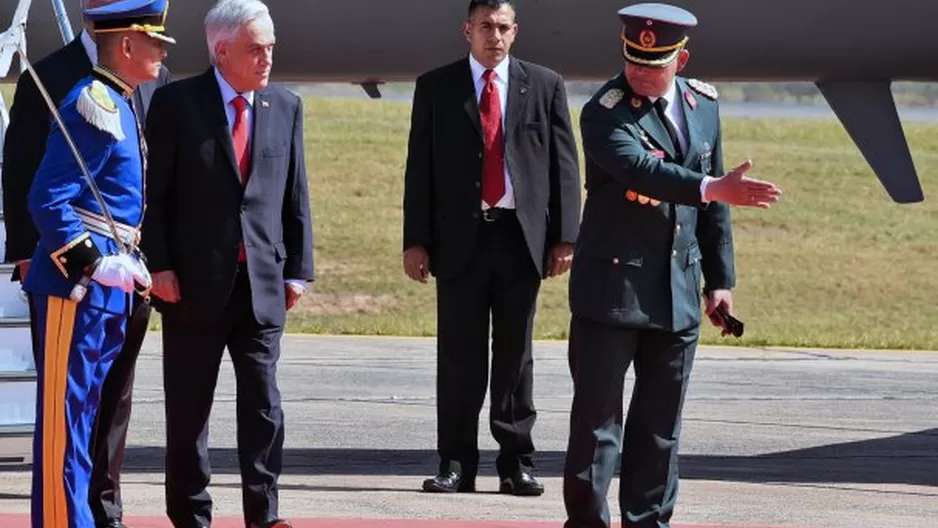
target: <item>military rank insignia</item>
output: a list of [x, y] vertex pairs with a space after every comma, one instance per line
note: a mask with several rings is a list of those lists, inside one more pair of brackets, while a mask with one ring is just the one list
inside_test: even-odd
[[122, 129], [120, 115], [117, 105], [111, 97], [105, 85], [94, 79], [90, 84], [82, 89], [76, 103], [77, 110], [84, 119], [97, 128], [114, 136], [118, 141], [122, 141], [125, 137]]
[[599, 99], [599, 103], [604, 107], [608, 109], [612, 109], [620, 102], [624, 95], [624, 92], [620, 89], [612, 89], [608, 91]]
[[706, 97], [712, 100], [716, 100], [718, 97], [718, 90], [712, 85], [696, 79], [687, 79], [687, 84], [692, 88]]
[[686, 91], [684, 94], [686, 100], [691, 109], [695, 109], [697, 104], [697, 103], [696, 99], [690, 91]]

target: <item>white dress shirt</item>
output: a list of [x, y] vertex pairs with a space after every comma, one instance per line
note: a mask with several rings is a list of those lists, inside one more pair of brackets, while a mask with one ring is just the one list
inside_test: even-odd
[[[507, 130], [505, 125], [509, 78], [509, 58], [507, 57], [493, 68], [495, 75], [493, 80], [497, 89], [501, 108], [502, 126], [503, 131]], [[486, 83], [483, 75], [487, 68], [480, 63], [470, 54], [469, 59], [477, 102], [479, 102]], [[515, 204], [508, 164], [507, 141], [505, 147], [505, 162], [504, 166], [505, 184], [505, 194], [494, 207], [513, 209]], [[483, 210], [489, 207], [483, 200], [482, 205]]]
[[247, 149], [250, 153], [252, 145], [254, 104], [254, 98], [255, 92], [251, 91], [239, 94], [225, 79], [216, 67], [214, 72], [220, 88], [221, 95], [225, 108], [229, 132], [233, 133], [233, 126], [236, 114], [236, 108], [233, 101], [239, 95], [245, 98], [248, 103], [247, 108], [245, 124], [248, 132], [247, 137]]
[[[254, 91], [239, 93], [230, 85], [217, 68], [215, 68], [214, 73], [220, 89], [221, 96], [224, 106], [230, 134], [233, 130], [233, 127], [237, 109], [232, 101], [239, 95], [245, 98], [247, 102], [247, 109], [245, 122], [244, 124], [247, 128], [247, 148], [250, 153], [252, 146], [253, 125], [254, 111]], [[304, 292], [306, 288], [304, 281], [288, 279], [285, 282], [300, 293]]]
[[[677, 132], [680, 145], [678, 145], [682, 152], [687, 153], [688, 145], [687, 126], [680, 102], [679, 100], [676, 105], [677, 92], [676, 83], [672, 82], [667, 92], [662, 97], [667, 103], [665, 111], [665, 115]], [[655, 103], [658, 97], [649, 97], [650, 102]]]
[[[677, 133], [681, 151], [686, 154], [688, 151], [689, 141], [686, 122], [680, 101], [676, 101], [677, 95], [677, 89], [676, 84], [673, 80], [667, 92], [662, 97], [668, 102], [665, 111], [665, 115], [674, 127]], [[706, 174], [700, 185], [700, 191], [701, 201], [705, 203], [710, 203], [704, 197], [707, 186], [714, 178]], [[659, 97], [649, 97], [650, 102], [654, 104]]]
[[96, 44], [89, 34], [84, 28], [80, 34], [80, 40], [92, 65], [97, 65], [98, 61], [98, 57]]

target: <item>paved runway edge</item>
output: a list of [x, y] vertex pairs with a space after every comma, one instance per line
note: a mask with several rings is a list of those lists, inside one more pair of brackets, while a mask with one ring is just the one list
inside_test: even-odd
[[[544, 522], [490, 521], [412, 519], [352, 519], [346, 518], [314, 519], [291, 518], [294, 528], [549, 528], [560, 528], [563, 521]], [[173, 528], [165, 517], [136, 517], [130, 516], [123, 521], [130, 528]], [[672, 528], [808, 528], [800, 527], [755, 525], [701, 524], [675, 523]], [[16, 515], [0, 514], [0, 526], [7, 528], [29, 528], [29, 517], [25, 515]], [[239, 518], [216, 518], [213, 522], [213, 528], [243, 528], [243, 521]]]

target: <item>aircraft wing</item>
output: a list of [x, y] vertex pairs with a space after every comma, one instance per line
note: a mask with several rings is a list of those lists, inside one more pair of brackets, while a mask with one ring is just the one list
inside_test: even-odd
[[860, 151], [892, 199], [898, 203], [911, 203], [924, 201], [924, 196], [901, 124], [890, 88], [890, 80], [877, 81], [817, 81], [817, 86]]

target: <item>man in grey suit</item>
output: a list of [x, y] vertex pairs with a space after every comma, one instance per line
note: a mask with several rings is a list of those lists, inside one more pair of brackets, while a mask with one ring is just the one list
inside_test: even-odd
[[542, 278], [561, 276], [569, 267], [579, 222], [580, 190], [576, 148], [562, 78], [552, 70], [508, 55], [517, 30], [513, 3], [505, 0], [471, 0], [463, 33], [470, 44], [469, 56], [421, 75], [416, 81], [404, 188], [403, 263], [407, 276], [424, 284], [431, 273], [436, 277], [438, 320], [437, 434], [440, 461], [438, 474], [422, 483], [428, 492], [474, 491], [479, 459], [477, 440], [479, 415], [487, 390], [490, 313], [492, 326], [491, 408], [490, 429], [501, 448], [496, 463], [502, 493], [539, 496], [544, 489], [532, 474], [534, 448], [531, 432], [536, 416], [532, 395], [533, 379], [532, 336], [536, 302]]
[[304, 157], [303, 110], [300, 98], [280, 86], [268, 83], [274, 44], [274, 25], [267, 7], [257, 0], [224, 0], [211, 7], [204, 24], [213, 66], [199, 75], [164, 86], [154, 94], [147, 130], [150, 152], [148, 207], [142, 239], [153, 278], [154, 303], [163, 316], [163, 350], [167, 427], [166, 494], [168, 516], [176, 527], [210, 526], [213, 505], [207, 490], [210, 474], [207, 440], [209, 415], [222, 354], [227, 346], [236, 375], [238, 448], [241, 469], [245, 526], [252, 528], [289, 527], [280, 517], [277, 482], [282, 465], [284, 421], [276, 373], [286, 315], [313, 279], [313, 235]]

